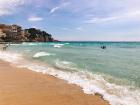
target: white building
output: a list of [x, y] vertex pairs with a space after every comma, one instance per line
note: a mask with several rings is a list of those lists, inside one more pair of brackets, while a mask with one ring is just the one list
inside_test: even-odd
[[2, 29], [0, 29], [0, 38], [5, 37], [6, 37], [6, 33], [3, 33]]

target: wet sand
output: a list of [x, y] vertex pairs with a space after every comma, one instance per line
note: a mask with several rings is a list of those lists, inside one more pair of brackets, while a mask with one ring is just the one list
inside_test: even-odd
[[58, 79], [52, 76], [50, 76], [46, 74], [37, 73], [26, 69], [17, 68], [5, 62], [1, 61], [0, 62], [0, 105], [107, 105], [109, 104], [100, 97], [96, 95], [90, 95], [84, 94], [80, 87], [79, 87], [75, 85], [68, 84], [66, 81]]

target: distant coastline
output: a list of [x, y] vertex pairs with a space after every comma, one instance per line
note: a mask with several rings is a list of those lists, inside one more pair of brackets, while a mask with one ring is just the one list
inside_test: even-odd
[[125, 42], [123, 43], [127, 42], [125, 43], [129, 42], [136, 43], [134, 42], [138, 43], [137, 42], [139, 43], [140, 41], [100, 41], [96, 40], [98, 41], [60, 41], [63, 42], [97, 42], [110, 43], [114, 43], [112, 42], [117, 43], [122, 43]]
[[31, 28], [27, 29], [23, 29], [22, 26], [21, 26], [14, 24], [12, 25], [0, 24], [0, 42], [17, 42], [15, 43], [20, 42], [58, 42], [58, 40], [55, 40], [52, 36], [52, 35], [45, 31], [39, 30], [41, 29]]

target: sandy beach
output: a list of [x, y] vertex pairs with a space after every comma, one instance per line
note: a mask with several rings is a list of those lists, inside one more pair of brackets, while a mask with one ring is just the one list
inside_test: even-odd
[[67, 84], [67, 82], [56, 78], [52, 76], [46, 75], [47, 74], [44, 75], [40, 73], [33, 72], [29, 70], [25, 69], [17, 68], [5, 62], [1, 61], [0, 62], [0, 105], [107, 105], [109, 104], [100, 97], [101, 96], [94, 95], [90, 95], [84, 94], [80, 87], [79, 87], [75, 85]]

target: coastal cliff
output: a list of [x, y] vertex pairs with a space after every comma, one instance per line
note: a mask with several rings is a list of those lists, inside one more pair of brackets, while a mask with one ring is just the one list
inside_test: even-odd
[[25, 30], [27, 41], [32, 42], [53, 42], [54, 40], [52, 37], [52, 35], [44, 31], [42, 31], [38, 29], [32, 28], [28, 28], [30, 29], [25, 29]]
[[22, 27], [18, 25], [10, 25], [0, 24], [0, 42], [53, 42], [58, 40], [54, 40], [54, 39], [51, 34], [50, 34], [45, 31], [39, 30], [41, 29], [32, 28], [26, 29], [22, 29]]

